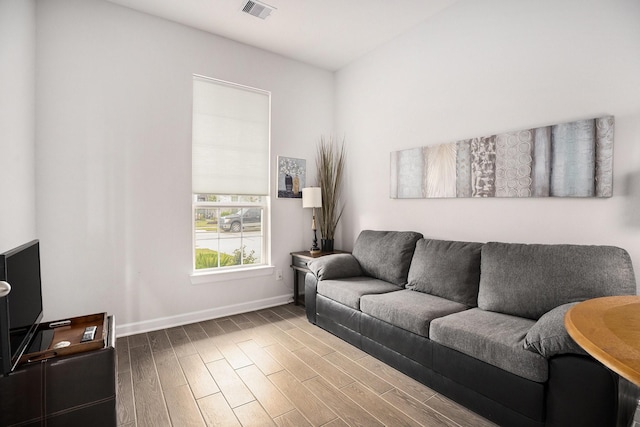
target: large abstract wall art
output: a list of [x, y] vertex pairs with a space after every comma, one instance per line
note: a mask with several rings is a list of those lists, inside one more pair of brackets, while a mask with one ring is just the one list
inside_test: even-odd
[[391, 169], [390, 192], [391, 198], [513, 197], [612, 197], [614, 116], [597, 118], [464, 140], [437, 145], [391, 152]]

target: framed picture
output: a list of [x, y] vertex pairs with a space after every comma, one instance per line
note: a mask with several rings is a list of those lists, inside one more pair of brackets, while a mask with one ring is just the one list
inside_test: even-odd
[[306, 160], [293, 158], [290, 157], [278, 156], [277, 160], [278, 170], [277, 198], [302, 198], [302, 190], [305, 186], [306, 170]]
[[613, 151], [615, 119], [612, 115], [489, 135], [435, 145], [391, 152], [390, 197], [396, 199], [483, 197], [604, 197], [612, 197], [613, 179]]

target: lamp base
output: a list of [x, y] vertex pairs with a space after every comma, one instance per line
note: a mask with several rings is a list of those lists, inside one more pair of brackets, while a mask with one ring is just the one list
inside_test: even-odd
[[320, 253], [321, 251], [317, 244], [317, 239], [316, 230], [314, 226], [313, 230], [314, 234], [313, 245], [311, 249], [310, 250], [310, 254], [312, 255], [316, 255]]

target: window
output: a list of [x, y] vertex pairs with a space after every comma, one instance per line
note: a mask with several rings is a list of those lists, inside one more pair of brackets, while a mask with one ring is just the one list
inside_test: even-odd
[[196, 271], [229, 267], [244, 267], [265, 264], [265, 246], [264, 221], [266, 208], [265, 197], [257, 196], [229, 196], [205, 194], [195, 194], [194, 199], [194, 228], [195, 232], [194, 265]]
[[192, 178], [193, 246], [193, 264], [195, 272], [228, 270], [267, 265], [270, 258], [268, 251], [269, 181], [270, 93], [200, 76], [194, 76], [193, 84]]

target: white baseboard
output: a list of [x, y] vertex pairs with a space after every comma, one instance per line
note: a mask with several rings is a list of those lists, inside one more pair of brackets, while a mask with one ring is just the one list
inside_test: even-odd
[[178, 315], [131, 323], [116, 325], [116, 336], [121, 337], [163, 329], [208, 320], [263, 309], [286, 304], [292, 302], [292, 296], [288, 293], [287, 295], [252, 301], [240, 304], [232, 305]]

